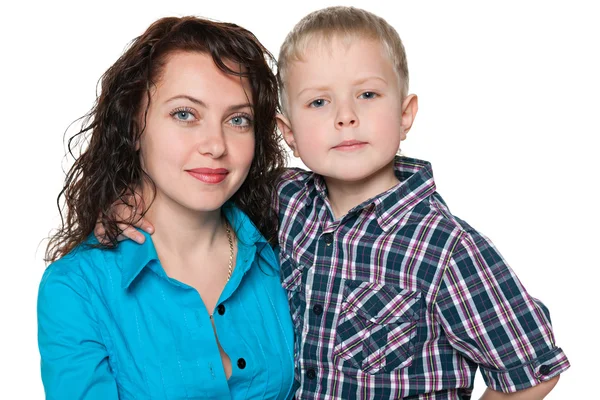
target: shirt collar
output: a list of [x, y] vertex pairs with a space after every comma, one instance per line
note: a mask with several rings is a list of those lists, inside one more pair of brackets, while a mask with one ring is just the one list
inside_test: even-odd
[[137, 229], [145, 236], [145, 240], [143, 244], [139, 244], [131, 240], [126, 240], [118, 244], [116, 251], [119, 251], [122, 272], [121, 285], [123, 289], [127, 289], [144, 268], [154, 260], [158, 260], [158, 256], [154, 245], [150, 235], [144, 231]]
[[[349, 211], [348, 215], [359, 212], [369, 206], [373, 208], [376, 214], [378, 224], [382, 230], [386, 231], [396, 224], [406, 213], [422, 200], [433, 194], [436, 190], [431, 164], [426, 161], [397, 155], [394, 160], [394, 172], [400, 182], [388, 190], [360, 204]], [[313, 173], [306, 182], [308, 189], [312, 186], [319, 196], [327, 202], [327, 190], [325, 182], [322, 176]]]
[[377, 217], [377, 221], [382, 230], [386, 231], [397, 224], [404, 215], [424, 199], [432, 195], [436, 190], [431, 164], [429, 162], [412, 158], [401, 156], [395, 157], [394, 168], [396, 176], [400, 183], [387, 191], [373, 198], [372, 201], [375, 205], [375, 210]]
[[[252, 222], [249, 217], [232, 203], [227, 203], [223, 207], [224, 213], [228, 221], [235, 232], [238, 242], [238, 257], [247, 251], [254, 250], [259, 257], [264, 261], [260, 267], [266, 266], [273, 270], [276, 274], [279, 270], [277, 260], [267, 241]], [[146, 239], [143, 244], [139, 244], [131, 240], [126, 240], [118, 244], [116, 251], [119, 253], [121, 262], [122, 274], [121, 284], [122, 288], [127, 289], [141, 272], [146, 267], [153, 261], [159, 261], [158, 256], [154, 245], [150, 235], [144, 231], [138, 230], [144, 235]]]

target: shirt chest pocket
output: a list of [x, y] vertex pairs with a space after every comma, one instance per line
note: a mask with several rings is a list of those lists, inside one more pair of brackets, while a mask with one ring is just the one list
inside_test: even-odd
[[360, 370], [369, 374], [387, 373], [409, 366], [412, 362], [417, 341], [417, 326], [423, 306], [420, 292], [409, 291], [393, 285], [351, 280], [346, 280], [344, 284], [344, 298], [336, 331], [336, 338], [333, 356], [337, 368], [343, 372], [355, 373]]

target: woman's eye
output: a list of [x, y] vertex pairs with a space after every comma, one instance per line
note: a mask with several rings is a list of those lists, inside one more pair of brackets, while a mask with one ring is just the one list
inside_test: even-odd
[[329, 101], [322, 99], [316, 99], [309, 104], [309, 107], [316, 108], [320, 108], [329, 103], [327, 102]]
[[230, 125], [236, 128], [243, 129], [244, 129], [248, 128], [252, 126], [252, 120], [249, 116], [243, 115], [238, 115], [233, 117], [228, 121]]
[[192, 110], [185, 108], [180, 108], [182, 109], [178, 109], [174, 110], [170, 113], [171, 117], [178, 121], [187, 123], [192, 122], [196, 120], [196, 116], [194, 114]]
[[233, 117], [230, 121], [231, 121], [232, 125], [239, 126], [245, 126], [249, 125], [249, 122], [247, 118], [240, 116], [235, 116], [237, 117]]
[[176, 118], [183, 121], [188, 121], [192, 119], [193, 119], [193, 115], [190, 112], [186, 111], [179, 111], [175, 113]]
[[363, 92], [359, 97], [359, 98], [366, 99], [372, 99], [378, 96], [376, 93], [372, 92]]

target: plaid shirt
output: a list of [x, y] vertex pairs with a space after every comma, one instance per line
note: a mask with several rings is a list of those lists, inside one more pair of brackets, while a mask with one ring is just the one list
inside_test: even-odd
[[555, 346], [548, 310], [542, 303], [530, 296], [489, 240], [451, 213], [436, 191], [430, 164], [420, 160], [397, 157], [395, 168], [400, 184], [352, 209], [341, 220], [334, 220], [322, 176], [298, 169], [289, 169], [278, 184], [277, 208], [280, 220], [279, 230], [282, 283], [287, 292], [296, 332], [295, 347], [297, 399], [469, 399], [476, 370], [480, 367], [486, 384], [493, 389], [506, 392], [524, 389], [556, 376], [569, 367], [569, 362], [561, 349]]

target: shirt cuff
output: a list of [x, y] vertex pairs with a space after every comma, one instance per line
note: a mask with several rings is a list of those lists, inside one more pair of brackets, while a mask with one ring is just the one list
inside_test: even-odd
[[532, 360], [527, 364], [521, 365], [505, 370], [493, 370], [480, 365], [483, 378], [487, 386], [494, 390], [507, 393], [525, 389], [536, 385], [542, 382], [547, 381], [560, 374], [571, 366], [563, 350], [557, 347], [546, 353], [534, 360]]

